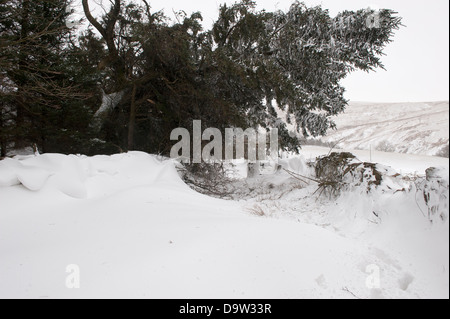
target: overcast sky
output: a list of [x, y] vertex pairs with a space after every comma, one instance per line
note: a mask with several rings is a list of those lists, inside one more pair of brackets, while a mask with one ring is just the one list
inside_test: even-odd
[[[353, 101], [384, 102], [421, 102], [449, 100], [449, 0], [443, 0], [321, 0], [303, 0], [308, 5], [320, 5], [329, 10], [332, 16], [343, 10], [354, 10], [370, 7], [377, 9], [386, 8], [395, 10], [402, 16], [405, 27], [397, 32], [393, 43], [388, 46], [384, 52], [388, 55], [382, 59], [387, 71], [380, 70], [371, 73], [357, 72], [350, 75], [343, 83], [347, 90], [346, 97]], [[199, 10], [203, 14], [205, 26], [209, 28], [218, 15], [218, 8], [221, 3], [234, 3], [234, 0], [203, 0], [197, 1], [175, 0], [149, 0], [153, 10], [157, 11], [163, 9], [169, 15], [175, 10], [183, 10], [189, 13]], [[258, 8], [270, 11], [279, 9], [284, 10], [288, 9], [293, 0], [257, 0]]]

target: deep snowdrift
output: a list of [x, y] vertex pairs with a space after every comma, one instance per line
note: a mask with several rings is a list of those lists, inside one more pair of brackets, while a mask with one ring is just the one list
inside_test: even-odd
[[[334, 203], [311, 196], [312, 187], [296, 187], [284, 194], [278, 194], [284, 186], [296, 184], [285, 175], [264, 176], [252, 182], [258, 187], [273, 182], [272, 199], [262, 196], [252, 200], [228, 201], [210, 198], [194, 192], [181, 181], [173, 162], [142, 153], [134, 152], [115, 156], [79, 157], [53, 154], [9, 159], [0, 162], [0, 298], [87, 298], [91, 297], [178, 298], [420, 298], [435, 297], [448, 298], [448, 233], [448, 222], [431, 225], [409, 198], [401, 193], [388, 198], [349, 193]], [[67, 289], [68, 265], [78, 265], [80, 272], [80, 289]], [[307, 169], [302, 158], [288, 160], [289, 168], [299, 171]], [[258, 204], [271, 218], [253, 216], [251, 208]], [[381, 217], [376, 219], [366, 213], [375, 206]], [[378, 287], [376, 277], [380, 274]]]

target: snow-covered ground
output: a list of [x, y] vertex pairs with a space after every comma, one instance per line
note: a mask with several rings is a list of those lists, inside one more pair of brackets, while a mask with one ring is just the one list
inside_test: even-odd
[[381, 163], [392, 167], [402, 174], [410, 174], [423, 175], [426, 169], [430, 167], [448, 167], [449, 163], [449, 159], [440, 157], [421, 155], [386, 152], [371, 150], [357, 150], [344, 148], [342, 149], [331, 149], [326, 147], [314, 146], [303, 146], [300, 154], [308, 160], [312, 160], [319, 156], [323, 156], [335, 151], [344, 152], [349, 152], [357, 156], [362, 161], [377, 163]]
[[352, 149], [375, 150], [391, 152], [427, 155], [438, 155], [449, 142], [449, 101], [444, 102], [422, 103], [371, 103], [351, 102], [344, 113], [336, 117], [337, 130], [329, 132], [328, 136], [321, 138], [321, 142], [335, 144], [341, 148]]
[[[404, 192], [367, 194], [355, 191], [347, 193], [334, 201], [314, 193], [318, 186], [312, 182], [307, 185], [282, 172], [274, 175], [266, 175], [241, 183], [254, 194], [234, 201], [215, 199], [194, 192], [180, 179], [173, 162], [142, 153], [135, 152], [112, 156], [82, 157], [50, 154], [9, 159], [0, 162], [0, 298], [117, 298], [382, 298], [449, 298], [449, 219], [431, 224], [423, 210], [427, 210], [420, 198], [413, 200], [412, 194]], [[375, 159], [379, 162], [396, 163], [410, 171], [424, 174], [423, 168], [439, 164], [448, 175], [448, 161], [427, 162], [433, 158], [399, 157], [377, 153]], [[306, 147], [302, 156], [282, 160], [286, 168], [301, 174], [309, 174], [306, 159], [329, 151], [322, 148]], [[393, 177], [389, 184], [390, 188], [410, 185], [408, 181]], [[80, 289], [69, 289], [78, 278]]]

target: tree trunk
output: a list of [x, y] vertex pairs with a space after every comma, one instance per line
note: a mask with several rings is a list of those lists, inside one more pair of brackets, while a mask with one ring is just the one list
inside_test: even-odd
[[42, 109], [40, 118], [38, 119], [39, 123], [38, 130], [38, 136], [37, 140], [39, 140], [34, 143], [36, 146], [37, 150], [35, 150], [35, 154], [39, 149], [38, 145], [39, 146], [42, 153], [47, 153], [47, 132], [48, 127], [46, 122], [47, 120], [48, 113], [45, 107], [42, 108]]
[[[24, 106], [27, 102], [22, 93], [21, 95], [22, 88], [21, 88], [24, 83], [19, 83], [18, 87], [16, 109], [16, 115], [15, 120], [16, 130], [17, 134], [15, 135], [14, 146], [15, 149], [20, 149], [25, 147], [26, 145], [27, 130], [25, 128], [25, 115], [26, 111]], [[30, 10], [29, 6], [30, 0], [22, 0], [22, 6], [20, 24], [20, 37], [22, 41], [28, 37], [29, 31], [29, 21]], [[26, 72], [27, 60], [28, 52], [21, 47], [23, 46], [19, 46], [19, 50], [18, 54], [19, 58], [18, 64], [20, 73], [23, 74]]]
[[105, 61], [105, 65], [111, 65], [115, 72], [117, 80], [119, 89], [122, 89], [121, 85], [126, 82], [125, 73], [125, 66], [124, 62], [120, 57], [119, 51], [117, 46], [115, 42], [116, 35], [115, 31], [115, 27], [120, 15], [121, 7], [121, 0], [114, 0], [114, 2], [111, 1], [112, 5], [110, 11], [107, 15], [108, 18], [103, 20], [105, 21], [104, 25], [98, 22], [94, 16], [92, 16], [90, 9], [88, 0], [82, 0], [83, 9], [86, 17], [89, 22], [93, 25], [102, 36], [105, 41], [108, 48], [109, 56]]
[[130, 112], [128, 130], [128, 150], [130, 151], [134, 149], [134, 138], [135, 130], [136, 110], [136, 98], [137, 88], [136, 84], [133, 84], [133, 87], [131, 99]]
[[0, 106], [0, 158], [2, 158], [6, 157], [6, 150], [7, 152], [6, 145], [6, 139], [4, 126], [3, 119], [3, 102]]

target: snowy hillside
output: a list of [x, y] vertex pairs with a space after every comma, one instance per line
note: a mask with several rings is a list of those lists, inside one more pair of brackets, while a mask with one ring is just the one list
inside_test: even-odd
[[358, 103], [352, 102], [347, 108], [345, 113], [338, 116], [335, 120], [337, 127], [337, 131], [330, 131], [328, 136], [321, 138], [322, 142], [334, 144], [341, 148], [348, 149], [369, 149], [390, 152], [430, 155], [436, 155], [449, 145], [449, 102], [419, 103], [402, 103], [390, 104]]
[[[251, 196], [247, 198], [238, 192], [235, 202], [206, 197], [191, 190], [180, 178], [173, 162], [142, 153], [135, 152], [111, 156], [83, 157], [51, 154], [0, 160], [0, 298], [237, 298], [448, 298], [449, 280], [449, 222], [439, 219], [432, 225], [426, 215], [427, 208], [413, 180], [401, 176], [388, 169], [389, 178], [372, 194], [357, 190], [348, 193], [334, 201], [316, 194], [317, 184], [303, 183], [284, 172], [273, 175], [264, 175], [252, 180], [237, 181]], [[280, 162], [291, 171], [306, 175], [310, 173], [306, 152], [303, 156], [284, 159]], [[446, 200], [440, 200], [448, 217], [448, 161], [442, 160], [446, 177]], [[73, 268], [78, 271], [79, 287], [70, 285]], [[326, 149], [308, 148], [310, 156]], [[404, 165], [414, 171], [415, 162], [408, 163], [402, 159]]]

